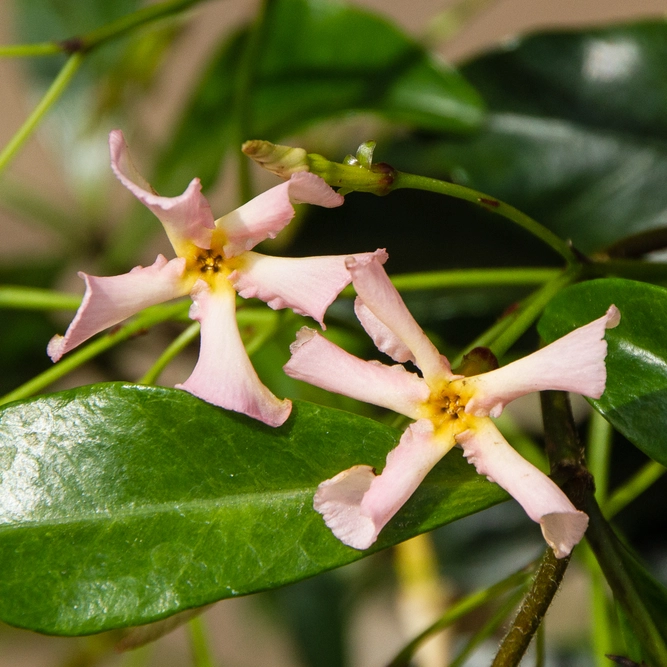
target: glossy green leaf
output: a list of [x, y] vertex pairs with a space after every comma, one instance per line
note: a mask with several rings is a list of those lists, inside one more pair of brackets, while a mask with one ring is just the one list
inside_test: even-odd
[[502, 501], [507, 494], [478, 475], [455, 451], [439, 464], [386, 529], [373, 549], [363, 553], [342, 545], [330, 532], [311, 505], [317, 483], [358, 462], [383, 467], [386, 454], [395, 445], [399, 432], [372, 420], [298, 401], [288, 422], [278, 430], [203, 402], [179, 390], [114, 383], [90, 386], [9, 405], [2, 410], [0, 446], [0, 568], [0, 618], [8, 623], [49, 633], [72, 635], [146, 623], [211, 601], [276, 587], [345, 564], [410, 537]]
[[[252, 90], [244, 120], [247, 136], [242, 139], [259, 138], [275, 141], [317, 120], [360, 110], [377, 112], [390, 119], [416, 127], [442, 131], [471, 131], [482, 121], [482, 103], [476, 91], [453, 69], [428, 53], [396, 27], [369, 12], [331, 0], [278, 0], [267, 4], [258, 57], [255, 62]], [[215, 55], [196, 90], [176, 135], [159, 168], [160, 181], [181, 187], [197, 174], [207, 186], [213, 182], [231, 141], [237, 141], [235, 99], [248, 33], [246, 28], [224, 43], [219, 53]]]
[[667, 290], [653, 285], [621, 279], [601, 279], [574, 285], [561, 292], [548, 306], [538, 326], [541, 336], [549, 342], [602, 315], [613, 302], [621, 312], [621, 324], [605, 333], [608, 343], [606, 391], [600, 399], [590, 401], [627, 438], [654, 460], [667, 466], [667, 339], [664, 334], [664, 323], [667, 319]]
[[401, 170], [446, 177], [509, 202], [546, 224], [564, 238], [571, 238], [583, 252], [598, 250], [628, 235], [667, 224], [667, 119], [667, 22], [656, 21], [576, 31], [545, 33], [515, 40], [468, 63], [461, 71], [480, 91], [491, 110], [484, 130], [468, 141], [431, 136], [402, 142], [385, 159]]

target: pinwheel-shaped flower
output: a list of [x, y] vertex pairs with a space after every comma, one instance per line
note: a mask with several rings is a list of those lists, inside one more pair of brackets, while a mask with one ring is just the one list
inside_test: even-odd
[[559, 558], [568, 555], [587, 529], [588, 516], [577, 510], [554, 482], [520, 456], [503, 437], [489, 417], [498, 417], [507, 403], [527, 393], [549, 389], [572, 391], [597, 399], [604, 391], [606, 380], [604, 331], [618, 324], [621, 315], [613, 305], [605, 315], [532, 354], [497, 370], [469, 377], [453, 374], [448, 360], [440, 354], [415, 321], [378, 261], [370, 257], [361, 259], [349, 258], [347, 262], [358, 297], [355, 307], [358, 318], [379, 349], [401, 363], [411, 360], [423, 374], [411, 373], [401, 365], [388, 366], [355, 358], [309, 328], [302, 328], [292, 346], [292, 357], [285, 367], [287, 374], [311, 384], [398, 412], [415, 420], [406, 430], [396, 448], [390, 452], [380, 476], [368, 465], [357, 465], [320, 484], [313, 505], [337, 537], [347, 545], [364, 550], [373, 543], [384, 526], [413, 493], [433, 466], [458, 442], [475, 469], [508, 491], [523, 507], [530, 518], [540, 524], [545, 539]]
[[344, 200], [320, 178], [310, 173], [295, 174], [290, 180], [267, 191], [222, 218], [215, 220], [197, 178], [193, 179], [182, 195], [170, 198], [157, 195], [132, 164], [122, 132], [117, 129], [110, 134], [111, 167], [124, 186], [156, 215], [163, 225], [177, 257], [169, 261], [161, 254], [150, 267], [136, 267], [125, 275], [100, 277], [79, 273], [87, 285], [82, 303], [64, 336], [56, 335], [49, 343], [48, 354], [54, 361], [95, 334], [122, 321], [146, 307], [189, 294], [193, 301], [189, 316], [201, 323], [201, 342], [199, 359], [191, 375], [180, 387], [213, 404], [246, 414], [273, 426], [281, 425], [290, 414], [290, 400], [279, 400], [260, 381], [244, 349], [235, 318], [235, 292], [246, 298], [257, 297], [276, 309], [288, 307], [298, 313], [312, 317], [321, 324], [326, 309], [351, 279], [345, 264], [346, 256], [291, 258], [270, 257], [250, 251], [260, 241], [273, 237], [288, 224], [294, 215], [293, 202], [305, 202], [327, 207], [340, 206]]

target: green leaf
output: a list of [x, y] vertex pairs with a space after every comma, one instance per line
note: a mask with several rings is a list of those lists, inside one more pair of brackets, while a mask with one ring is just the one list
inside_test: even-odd
[[370, 550], [361, 553], [337, 541], [311, 506], [317, 484], [358, 462], [383, 467], [386, 454], [395, 444], [401, 432], [365, 418], [297, 401], [290, 419], [278, 430], [218, 408], [178, 390], [114, 383], [90, 386], [8, 405], [1, 411], [0, 434], [0, 566], [4, 574], [0, 582], [0, 618], [8, 623], [47, 633], [73, 635], [150, 622], [189, 608], [290, 583], [353, 561], [422, 532], [493, 505], [508, 497], [501, 489], [477, 475], [458, 453], [450, 453], [432, 472]]
[[628, 235], [667, 224], [667, 122], [664, 110], [667, 105], [667, 23], [661, 20], [585, 30], [545, 33], [514, 40], [496, 51], [480, 56], [461, 69], [464, 75], [478, 88], [491, 110], [484, 130], [469, 141], [432, 137], [402, 141], [385, 159], [398, 169], [448, 178], [509, 202], [550, 227], [564, 238], [571, 238], [580, 250], [587, 252], [600, 249]]
[[[392, 120], [420, 128], [442, 131], [466, 132], [478, 127], [482, 119], [482, 105], [478, 94], [455, 70], [428, 53], [396, 27], [371, 13], [331, 0], [278, 0], [267, 4], [258, 59], [254, 65], [254, 78], [244, 127], [250, 134], [242, 139], [260, 138], [274, 141], [302, 129], [315, 121], [356, 111], [374, 111]], [[205, 186], [212, 184], [217, 175], [225, 153], [238, 136], [234, 98], [249, 32], [244, 29], [225, 42], [212, 60], [196, 90], [174, 139], [163, 158], [158, 173], [161, 187], [181, 188], [195, 175], [200, 176]]]
[[606, 389], [601, 399], [590, 401], [611, 424], [646, 454], [663, 465], [667, 465], [667, 340], [664, 335], [664, 323], [667, 319], [667, 290], [653, 285], [621, 279], [601, 279], [574, 285], [562, 291], [547, 307], [538, 327], [541, 336], [549, 342], [602, 315], [611, 304], [615, 304], [621, 312], [621, 324], [605, 333], [608, 344]]

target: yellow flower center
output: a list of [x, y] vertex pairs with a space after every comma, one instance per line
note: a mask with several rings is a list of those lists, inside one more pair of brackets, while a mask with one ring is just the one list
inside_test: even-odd
[[436, 435], [449, 439], [470, 428], [472, 417], [465, 412], [465, 408], [468, 398], [463, 396], [452, 388], [451, 383], [448, 382], [433, 392], [423, 407], [423, 417], [428, 419], [434, 424]]
[[213, 290], [231, 288], [231, 285], [227, 279], [232, 272], [242, 266], [244, 259], [240, 256], [229, 258], [225, 257], [223, 251], [226, 239], [220, 230], [214, 230], [211, 240], [211, 249], [206, 249], [191, 245], [183, 255], [186, 260], [186, 275], [193, 284], [197, 280], [205, 280]]
[[224, 268], [224, 260], [223, 256], [212, 249], [204, 250], [195, 258], [200, 272], [205, 274], [209, 272], [218, 273]]

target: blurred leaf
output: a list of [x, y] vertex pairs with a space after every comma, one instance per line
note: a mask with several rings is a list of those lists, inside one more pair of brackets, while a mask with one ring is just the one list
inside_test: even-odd
[[48, 633], [72, 635], [146, 623], [192, 607], [293, 582], [346, 563], [506, 499], [506, 493], [477, 474], [457, 452], [446, 456], [384, 531], [375, 547], [363, 553], [345, 546], [333, 537], [311, 505], [317, 484], [356, 463], [366, 463], [380, 468], [401, 432], [364, 418], [298, 401], [288, 422], [278, 430], [203, 402], [182, 391], [115, 383], [91, 386], [8, 405], [1, 412], [0, 564], [5, 575], [0, 582], [0, 618], [8, 623]]
[[[244, 123], [249, 136], [243, 139], [260, 138], [275, 141], [318, 120], [354, 111], [374, 111], [391, 120], [430, 130], [464, 132], [477, 128], [482, 118], [482, 106], [478, 95], [455, 70], [428, 53], [397, 28], [380, 17], [334, 0], [276, 0], [269, 3], [262, 30], [261, 49], [254, 70], [252, 90]], [[231, 141], [238, 139], [234, 96], [249, 32], [245, 29], [228, 39], [212, 60], [197, 88], [175, 136], [161, 162], [158, 172], [161, 187], [179, 189], [195, 175], [200, 176], [205, 186], [213, 184]]]
[[661, 21], [646, 22], [585, 30], [541, 34], [511, 41], [500, 49], [475, 59], [461, 70], [482, 94], [490, 109], [486, 128], [471, 140], [450, 140], [434, 136], [408, 139], [395, 146], [387, 160], [401, 170], [448, 178], [508, 201], [544, 223], [585, 252], [595, 251], [629, 234], [667, 224], [667, 115], [667, 22]]
[[586, 539], [593, 550], [607, 581], [622, 612], [619, 617], [622, 627], [627, 622], [629, 632], [622, 632], [627, 646], [635, 658], [641, 653], [650, 665], [667, 665], [667, 589], [651, 575], [640, 561], [620, 540], [610, 525], [604, 518], [592, 494], [589, 494], [581, 507], [586, 511], [590, 518]]
[[549, 342], [602, 315], [611, 304], [615, 304], [621, 312], [621, 324], [605, 333], [608, 343], [606, 391], [600, 399], [591, 401], [610, 423], [646, 454], [663, 465], [667, 465], [667, 340], [664, 334], [664, 323], [667, 319], [667, 290], [653, 285], [621, 279], [601, 279], [574, 285], [561, 292], [547, 307], [538, 327], [541, 336]]

